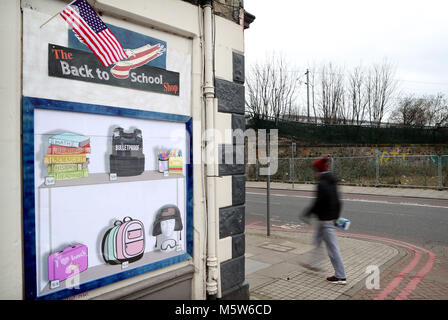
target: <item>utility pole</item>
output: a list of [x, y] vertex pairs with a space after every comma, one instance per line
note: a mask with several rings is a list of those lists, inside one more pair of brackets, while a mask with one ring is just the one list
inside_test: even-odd
[[309, 70], [308, 68], [305, 74], [307, 77], [306, 83], [307, 87], [307, 122], [310, 122], [310, 118], [309, 105]]

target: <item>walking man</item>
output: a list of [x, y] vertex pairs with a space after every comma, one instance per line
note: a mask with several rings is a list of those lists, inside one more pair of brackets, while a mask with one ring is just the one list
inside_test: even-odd
[[335, 233], [335, 220], [339, 218], [341, 209], [341, 204], [338, 193], [336, 180], [332, 174], [328, 171], [328, 158], [323, 158], [311, 163], [318, 181], [317, 190], [317, 196], [312, 206], [306, 209], [301, 219], [307, 221], [313, 213], [319, 219], [315, 236], [315, 247], [311, 252], [310, 258], [307, 263], [302, 264], [302, 266], [314, 271], [318, 271], [321, 269], [316, 266], [321, 247], [322, 241], [325, 243], [329, 257], [335, 272], [333, 276], [327, 277], [327, 280], [336, 284], [346, 284], [346, 275]]

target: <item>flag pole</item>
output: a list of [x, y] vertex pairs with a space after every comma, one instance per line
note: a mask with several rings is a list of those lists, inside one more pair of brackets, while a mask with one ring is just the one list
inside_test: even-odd
[[61, 10], [55, 14], [39, 27], [41, 28], [54, 18], [62, 11], [67, 7], [72, 4], [72, 3], [76, 1], [77, 0], [74, 0], [72, 1]]
[[50, 18], [44, 23], [39, 27], [41, 28], [54, 18], [61, 12], [58, 12]]

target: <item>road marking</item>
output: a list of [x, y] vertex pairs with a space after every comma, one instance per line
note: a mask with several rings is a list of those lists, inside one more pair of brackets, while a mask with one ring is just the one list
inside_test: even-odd
[[396, 300], [405, 300], [417, 287], [419, 283], [433, 267], [435, 260], [435, 255], [431, 252], [425, 249], [422, 250], [426, 251], [429, 255], [429, 258], [427, 262], [423, 268], [417, 273], [408, 284], [398, 295], [395, 299]]
[[423, 207], [440, 208], [448, 208], [448, 206], [441, 206], [426, 204], [411, 203], [399, 202], [401, 203], [392, 202], [381, 200], [375, 200], [357, 199], [341, 199], [345, 201], [362, 202], [376, 203], [387, 204], [395, 205], [410, 206], [419, 206]]
[[273, 227], [276, 227], [284, 229], [291, 230], [295, 229], [295, 230], [303, 228], [301, 224], [291, 224], [285, 223], [287, 224], [279, 225], [272, 224]]
[[383, 300], [389, 296], [390, 294], [402, 281], [414, 268], [417, 265], [421, 258], [421, 253], [418, 251], [407, 246], [406, 247], [413, 251], [414, 255], [414, 256], [410, 263], [396, 276], [394, 278], [374, 299], [375, 300]]
[[[410, 249], [414, 252], [414, 258], [389, 284], [374, 300], [382, 300], [386, 298], [393, 290], [404, 278], [409, 272], [413, 270], [419, 261], [421, 257], [421, 252], [414, 250], [416, 249], [420, 250], [428, 254], [428, 259], [425, 265], [411, 280], [407, 285], [397, 296], [394, 300], [404, 300], [416, 289], [418, 284], [426, 275], [432, 268], [434, 264], [435, 260], [435, 255], [430, 251], [418, 246], [398, 240], [374, 236], [358, 234], [349, 234], [357, 237], [366, 238], [392, 243]], [[393, 286], [392, 290], [389, 289]]]
[[[395, 300], [405, 300], [417, 287], [420, 282], [433, 267], [435, 260], [435, 255], [430, 251], [415, 245], [398, 240], [376, 236], [361, 234], [347, 233], [341, 234], [337, 234], [344, 237], [350, 237], [374, 240], [386, 242], [410, 249], [414, 253], [414, 257], [389, 283], [373, 300], [383, 300], [388, 297], [393, 290], [397, 287], [412, 270], [416, 267], [422, 256], [420, 250], [428, 254], [428, 259], [426, 263], [410, 281], [405, 288], [401, 290], [396, 297]], [[246, 225], [246, 228], [259, 230], [267, 228], [263, 225], [259, 225], [260, 221], [256, 221]], [[299, 231], [295, 228], [283, 228], [279, 226], [272, 226], [271, 230], [284, 231]], [[309, 233], [314, 232], [314, 229], [301, 229], [300, 231]]]
[[266, 215], [267, 214], [263, 214], [250, 212], [248, 215], [252, 215], [265, 217]]
[[435, 205], [423, 204], [417, 204], [403, 203], [399, 203], [402, 205], [406, 205], [421, 206], [425, 207], [440, 208], [448, 208], [448, 206], [439, 206]]
[[363, 211], [360, 213], [367, 214], [377, 214], [390, 215], [394, 215], [407, 216], [407, 214], [400, 213], [396, 213], [394, 211], [393, 213], [389, 212], [375, 212]]
[[[316, 198], [313, 196], [307, 196], [291, 195], [287, 195], [275, 194], [271, 194], [271, 196], [286, 197], [290, 197], [307, 198], [311, 198], [309, 199]], [[267, 194], [253, 192], [246, 192], [246, 194], [259, 195], [267, 196], [265, 195]]]
[[[392, 202], [381, 200], [376, 200], [356, 199], [352, 199], [342, 198], [340, 199], [344, 201], [361, 202], [375, 203], [388, 204], [396, 205], [409, 206], [419, 206], [423, 207], [440, 208], [448, 208], [448, 206], [442, 206], [426, 204], [411, 203], [399, 202], [401, 203]], [[311, 196], [291, 195], [271, 194], [271, 196], [284, 197], [288, 197], [305, 198], [312, 199], [316, 198], [315, 196]], [[265, 196], [266, 195], [262, 193], [252, 192], [246, 192], [246, 194], [257, 195], [261, 195]], [[257, 202], [255, 201], [249, 201], [252, 202]]]
[[[251, 200], [246, 199], [246, 203], [249, 202], [255, 203], [259, 203], [259, 201]], [[275, 202], [271, 201], [270, 204], [279, 205], [283, 204], [280, 202]]]

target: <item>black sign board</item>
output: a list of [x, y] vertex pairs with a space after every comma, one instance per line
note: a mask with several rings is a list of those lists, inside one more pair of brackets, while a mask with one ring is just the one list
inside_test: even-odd
[[[179, 96], [179, 73], [144, 65], [140, 66], [132, 65], [132, 63], [121, 62], [121, 67], [119, 68], [115, 65], [104, 67], [99, 60], [93, 53], [51, 44], [49, 44], [48, 51], [48, 58], [49, 76], [50, 76], [103, 84], [159, 93]], [[119, 78], [111, 71], [113, 68], [119, 69]]]

